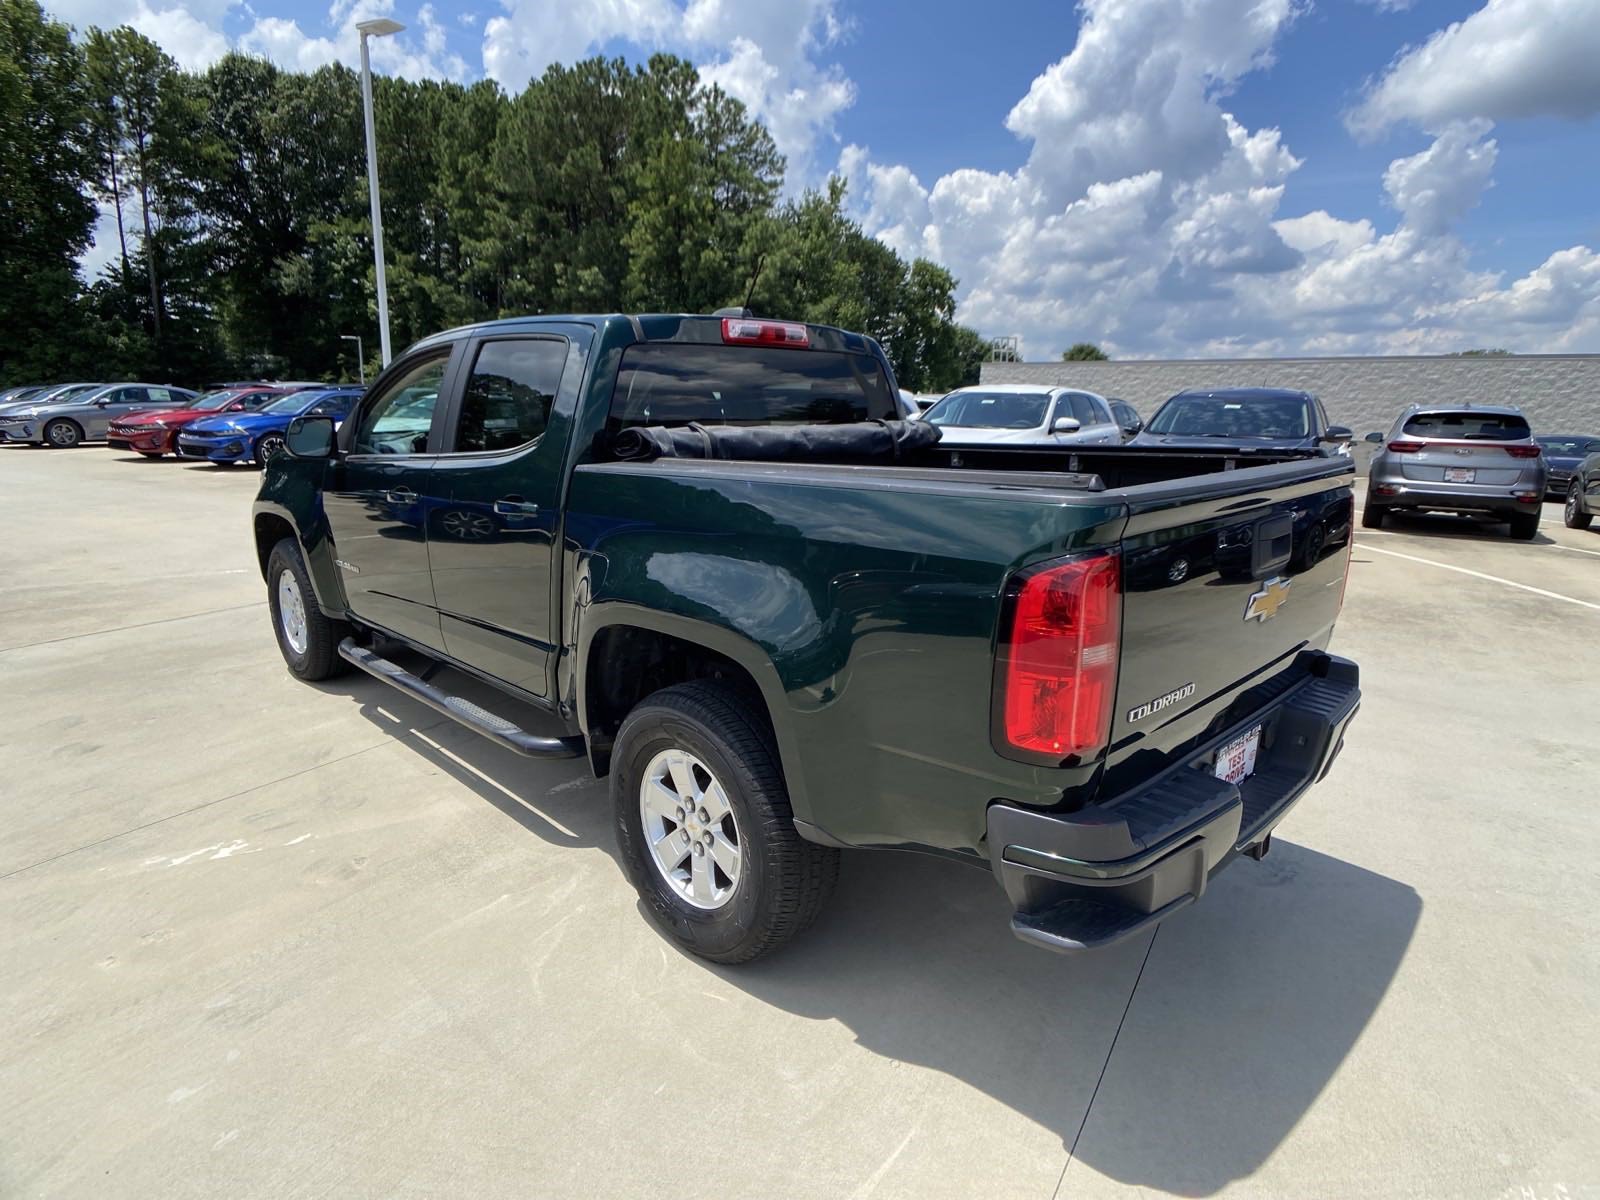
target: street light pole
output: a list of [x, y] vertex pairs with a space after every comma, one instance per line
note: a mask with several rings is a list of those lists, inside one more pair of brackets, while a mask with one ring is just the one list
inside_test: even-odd
[[355, 341], [357, 345], [357, 352], [359, 376], [359, 382], [364, 387], [366, 383], [364, 364], [364, 356], [363, 343], [361, 337], [356, 335], [341, 335], [341, 340], [348, 340]]
[[375, 127], [368, 43], [369, 37], [391, 35], [402, 30], [405, 26], [386, 17], [358, 23], [367, 162], [376, 277], [377, 302], [382, 364], [386, 367], [391, 359], [391, 348], [387, 301], [381, 211], [376, 155]]

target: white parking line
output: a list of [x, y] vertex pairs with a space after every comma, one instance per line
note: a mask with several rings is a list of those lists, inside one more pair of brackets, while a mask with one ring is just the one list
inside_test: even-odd
[[1558, 543], [1550, 543], [1547, 548], [1555, 550], [1580, 553], [1600, 557], [1600, 551], [1584, 549], [1584, 548], [1566, 546]]
[[1600, 612], [1600, 603], [1594, 603], [1470, 569], [1366, 544], [1365, 550], [1440, 568], [1496, 583], [1544, 597], [1570, 603]]

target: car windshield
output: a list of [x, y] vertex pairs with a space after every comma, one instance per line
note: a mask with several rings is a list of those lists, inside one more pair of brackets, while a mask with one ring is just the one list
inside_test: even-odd
[[41, 394], [33, 398], [36, 403], [45, 404], [56, 404], [79, 398], [90, 392], [98, 390], [104, 385], [96, 384], [81, 384], [64, 386]]
[[224, 407], [242, 393], [238, 391], [224, 389], [203, 394], [187, 404], [178, 406], [204, 411], [216, 411]]
[[288, 394], [270, 402], [258, 410], [260, 413], [297, 415], [313, 404], [329, 395], [327, 391], [302, 391]]
[[1025, 430], [1042, 426], [1051, 399], [1048, 392], [1027, 393], [967, 391], [950, 394], [926, 411], [922, 419], [933, 425], [963, 428], [987, 428]]
[[1548, 436], [1535, 439], [1547, 454], [1560, 456], [1581, 456], [1600, 452], [1600, 438]]
[[1309, 400], [1299, 396], [1180, 395], [1169, 399], [1147, 425], [1146, 432], [1157, 434], [1226, 438], [1303, 438], [1309, 436], [1313, 424]]
[[1404, 423], [1402, 432], [1410, 436], [1456, 440], [1478, 440], [1501, 441], [1528, 439], [1531, 431], [1527, 422], [1521, 415], [1463, 410], [1420, 413], [1411, 416]]

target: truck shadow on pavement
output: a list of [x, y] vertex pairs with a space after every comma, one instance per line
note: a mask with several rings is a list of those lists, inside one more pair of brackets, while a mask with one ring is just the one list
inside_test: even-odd
[[[1400, 967], [1422, 911], [1421, 899], [1407, 884], [1278, 838], [1263, 862], [1239, 861], [1217, 878], [1199, 903], [1165, 922], [1155, 934], [1089, 956], [1063, 957], [1023, 945], [1009, 934], [1009, 906], [988, 872], [916, 853], [846, 851], [839, 889], [814, 928], [772, 958], [736, 969], [694, 964], [765, 1003], [807, 1020], [842, 1022], [874, 1054], [953, 1076], [1048, 1130], [1083, 1166], [1123, 1183], [1186, 1195], [1206, 1196], [1257, 1171], [1313, 1105], [1356, 1043]], [[375, 682], [347, 676], [327, 686], [362, 702], [362, 714], [546, 842], [613, 850], [607, 784], [591, 779], [585, 760], [540, 762], [501, 749]], [[492, 690], [452, 674], [448, 687], [503, 709]]]

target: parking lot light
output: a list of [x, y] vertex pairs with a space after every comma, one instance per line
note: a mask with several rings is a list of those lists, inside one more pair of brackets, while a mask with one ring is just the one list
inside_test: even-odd
[[376, 276], [376, 288], [382, 365], [387, 366], [392, 358], [388, 316], [379, 184], [377, 170], [374, 115], [368, 41], [369, 37], [393, 35], [406, 27], [392, 19], [378, 18], [358, 23], [356, 27], [360, 34], [360, 57], [368, 174]]

